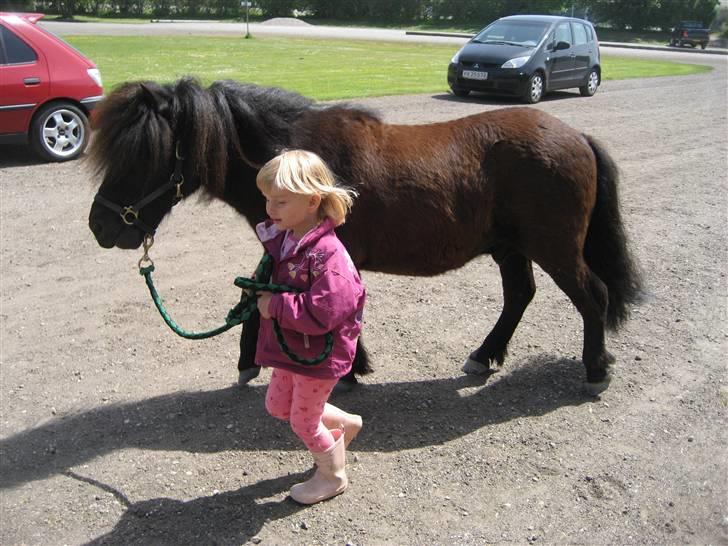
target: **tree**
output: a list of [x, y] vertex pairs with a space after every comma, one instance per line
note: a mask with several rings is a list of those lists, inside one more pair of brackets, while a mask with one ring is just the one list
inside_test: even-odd
[[290, 17], [294, 9], [300, 7], [301, 2], [294, 0], [258, 0], [257, 3], [264, 15], [268, 17]]
[[10, 12], [15, 11], [31, 11], [32, 2], [29, 0], [0, 0], [0, 11], [6, 11]]
[[657, 27], [667, 31], [681, 20], [695, 20], [700, 21], [707, 27], [715, 16], [719, 0], [592, 0], [592, 5], [598, 21], [608, 23], [617, 28], [623, 29], [628, 27], [634, 30], [641, 30], [651, 27]]

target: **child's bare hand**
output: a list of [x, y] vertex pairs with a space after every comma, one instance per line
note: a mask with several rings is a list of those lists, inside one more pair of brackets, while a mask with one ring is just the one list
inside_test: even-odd
[[267, 319], [271, 318], [269, 311], [269, 304], [272, 297], [272, 292], [257, 292], [256, 294], [258, 295], [257, 306], [262, 318]]

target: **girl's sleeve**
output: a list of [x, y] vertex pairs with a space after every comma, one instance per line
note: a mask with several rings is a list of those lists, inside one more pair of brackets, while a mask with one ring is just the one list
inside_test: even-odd
[[273, 294], [269, 306], [269, 311], [272, 317], [278, 321], [281, 327], [310, 335], [322, 335], [332, 330], [357, 310], [363, 289], [355, 280], [332, 269], [325, 269], [316, 278], [309, 291], [298, 293], [291, 293]]

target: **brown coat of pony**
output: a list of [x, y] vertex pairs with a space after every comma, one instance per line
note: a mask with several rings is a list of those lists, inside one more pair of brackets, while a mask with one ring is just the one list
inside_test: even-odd
[[[507, 108], [440, 123], [413, 126], [385, 124], [372, 112], [346, 105], [322, 106], [291, 92], [225, 81], [203, 88], [193, 80], [184, 79], [172, 84], [128, 83], [111, 93], [96, 114], [92, 156], [102, 180], [98, 193], [106, 203], [133, 204], [165, 184], [176, 167], [184, 172], [184, 197], [202, 188], [210, 197], [220, 199], [234, 207], [253, 225], [265, 218], [264, 202], [255, 185], [256, 169], [284, 148], [303, 148], [317, 153], [327, 162], [340, 181], [360, 193], [348, 221], [336, 231], [360, 269], [407, 275], [436, 275], [461, 266], [478, 255], [491, 254], [499, 266], [503, 280], [504, 306], [496, 325], [466, 363], [467, 371], [484, 372], [491, 362], [503, 363], [509, 340], [536, 290], [531, 265], [536, 262], [570, 298], [584, 320], [583, 360], [589, 385], [595, 393], [607, 386], [612, 356], [605, 350], [604, 328], [616, 329], [628, 315], [630, 305], [639, 300], [641, 279], [630, 253], [619, 210], [618, 169], [601, 144], [536, 108]], [[138, 248], [144, 231], [123, 221], [115, 210], [96, 201], [90, 211], [89, 224], [101, 247]], [[155, 229], [174, 204], [172, 192], [166, 192], [137, 211], [145, 224]], [[241, 342], [241, 371], [252, 365], [251, 334]], [[365, 371], [367, 362], [363, 350], [356, 371]], [[185, 160], [175, 161], [176, 148]]]

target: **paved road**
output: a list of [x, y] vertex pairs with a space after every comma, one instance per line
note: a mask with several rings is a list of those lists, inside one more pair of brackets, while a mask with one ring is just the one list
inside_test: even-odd
[[[370, 28], [337, 27], [311, 25], [295, 19], [284, 19], [279, 23], [269, 22], [248, 25], [252, 35], [277, 36], [407, 42], [416, 43], [435, 43], [461, 45], [467, 41], [467, 35], [452, 35], [433, 33], [408, 33], [403, 30]], [[141, 24], [64, 22], [50, 21], [42, 21], [41, 25], [59, 35], [99, 34], [114, 35], [191, 35], [240, 36], [245, 34], [247, 26], [243, 23], [228, 23], [213, 21], [159, 21]], [[688, 49], [678, 50], [664, 46], [637, 46], [633, 44], [622, 44], [610, 42], [603, 42], [602, 47], [607, 48], [611, 54], [616, 49], [620, 55], [630, 54], [637, 48], [664, 52], [695, 59], [696, 54], [709, 56], [726, 55], [728, 50], [711, 49], [707, 50]]]
[[[245, 34], [246, 27], [244, 23], [229, 23], [205, 21], [153, 22], [141, 24], [60, 22], [44, 21], [40, 23], [46, 28], [59, 35], [97, 34], [120, 35], [191, 35], [240, 36]], [[463, 44], [467, 39], [457, 37], [407, 35], [404, 30], [319, 26], [311, 25], [301, 22], [290, 24], [250, 24], [250, 31], [252, 35], [349, 39], [383, 41], [395, 41]]]

